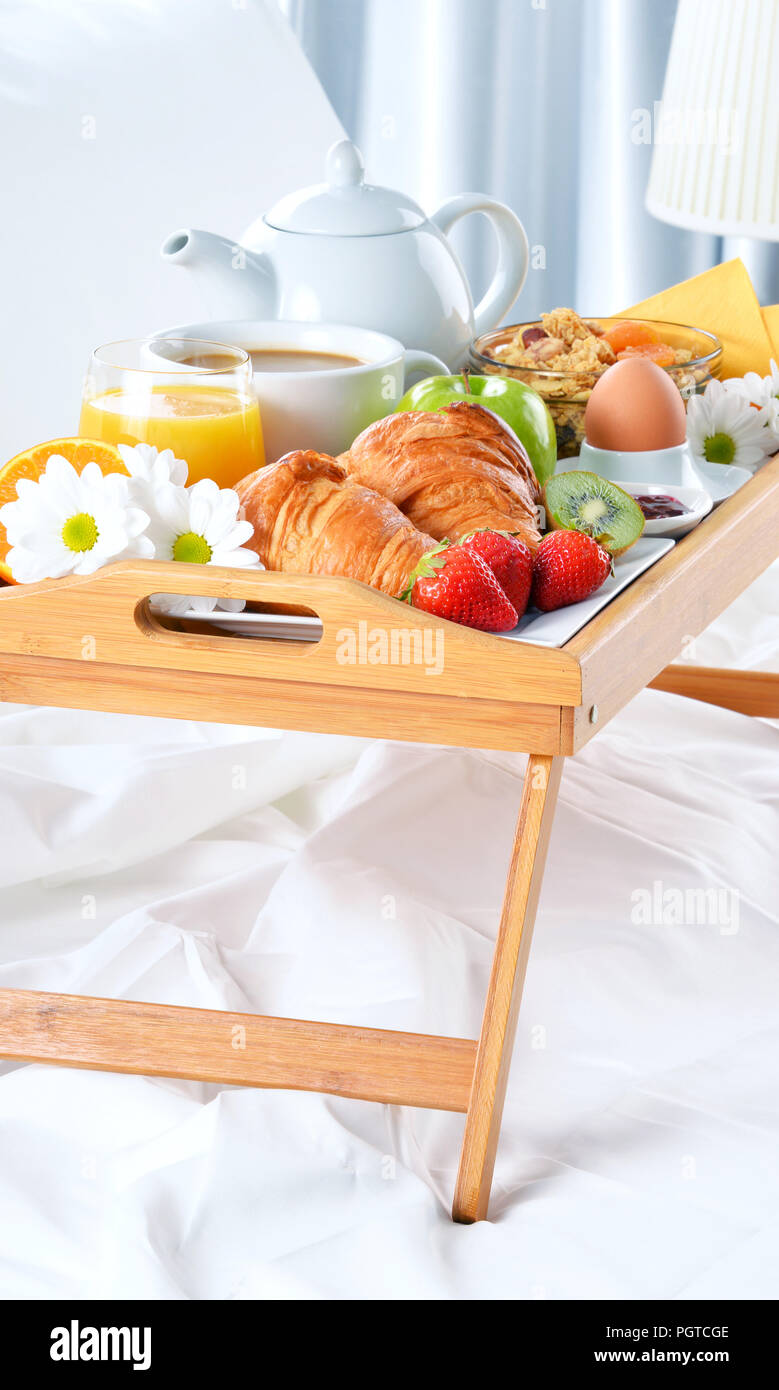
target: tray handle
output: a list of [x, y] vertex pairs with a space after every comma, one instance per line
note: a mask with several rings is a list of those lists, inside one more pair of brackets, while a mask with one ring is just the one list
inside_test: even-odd
[[[3, 656], [96, 661], [103, 666], [166, 668], [217, 675], [288, 677], [335, 686], [383, 687], [419, 693], [432, 691], [434, 674], [436, 693], [470, 698], [476, 690], [482, 699], [577, 705], [581, 702], [581, 676], [578, 661], [563, 651], [527, 646], [441, 620], [353, 579], [136, 560], [119, 561], [88, 576], [74, 576], [0, 589], [0, 652]], [[242, 598], [279, 611], [301, 609], [321, 619], [322, 635], [318, 642], [255, 637], [250, 642], [231, 635], [175, 630], [161, 625], [150, 613], [148, 598], [158, 592]], [[396, 643], [399, 659], [378, 672], [372, 655], [362, 662], [363, 635], [369, 645], [383, 628]], [[435, 670], [425, 661], [408, 660], [418, 649], [419, 643], [399, 645], [401, 634], [421, 630], [435, 657]], [[445, 661], [439, 663], [437, 653], [445, 641]], [[352, 659], [355, 633], [359, 660]]]
[[[27, 593], [37, 589], [42, 600], [46, 591], [62, 600], [69, 589], [68, 603], [77, 604], [80, 592], [91, 605], [110, 606], [119, 626], [129, 619], [134, 629], [147, 637], [189, 645], [206, 641], [235, 644], [236, 638], [213, 634], [192, 634], [165, 626], [153, 613], [148, 600], [157, 592], [245, 600], [282, 613], [301, 611], [321, 619], [324, 638], [334, 638], [336, 629], [363, 621], [408, 627], [437, 626], [430, 616], [358, 581], [338, 576], [314, 576], [266, 570], [247, 570], [145, 560], [120, 561], [91, 575], [25, 586]], [[254, 642], [278, 643], [275, 638], [254, 638]]]

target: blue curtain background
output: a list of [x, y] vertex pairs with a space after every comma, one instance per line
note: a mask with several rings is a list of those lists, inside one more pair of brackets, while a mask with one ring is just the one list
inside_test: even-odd
[[[278, 0], [346, 129], [364, 151], [370, 180], [405, 189], [430, 211], [447, 196], [465, 190], [486, 192], [508, 203], [524, 221], [536, 258], [520, 302], [523, 318], [560, 303], [591, 314], [611, 312], [736, 254], [744, 257], [762, 303], [779, 301], [779, 259], [775, 245], [680, 231], [655, 220], [643, 209], [652, 146], [635, 143], [635, 112], [659, 102], [677, 0]], [[488, 226], [477, 216], [453, 233], [455, 244], [469, 272], [477, 298], [489, 278], [493, 255]]]

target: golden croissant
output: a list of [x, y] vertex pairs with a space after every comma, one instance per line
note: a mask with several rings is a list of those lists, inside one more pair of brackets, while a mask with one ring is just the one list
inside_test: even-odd
[[389, 415], [368, 427], [339, 459], [353, 480], [382, 494], [400, 508], [416, 527], [439, 540], [447, 538], [455, 540], [478, 528], [513, 531], [535, 551], [541, 539], [536, 509], [538, 483], [524, 447], [515, 434], [488, 410], [463, 401], [436, 412], [406, 412]]
[[246, 543], [269, 569], [303, 574], [340, 575], [358, 579], [393, 597], [400, 597], [422, 555], [435, 546], [434, 538], [422, 532], [386, 498], [352, 481], [336, 459], [311, 451], [299, 451], [290, 454], [242, 479], [236, 486], [247, 519], [254, 527], [254, 537]]

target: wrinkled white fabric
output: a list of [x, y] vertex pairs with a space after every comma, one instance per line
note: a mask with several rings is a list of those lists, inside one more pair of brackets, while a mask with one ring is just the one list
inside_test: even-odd
[[[184, 1298], [388, 1298], [770, 1297], [778, 1293], [776, 1144], [779, 1029], [777, 1022], [777, 728], [764, 722], [648, 690], [565, 768], [520, 1021], [488, 1223], [463, 1229], [448, 1219], [463, 1120], [454, 1116], [299, 1093], [279, 1093], [0, 1063], [0, 1295]], [[525, 764], [521, 756], [5, 706], [0, 709], [1, 984], [476, 1036]], [[695, 658], [769, 666], [776, 650], [776, 579], [769, 575], [696, 644]], [[681, 924], [636, 921], [636, 902], [667, 889], [721, 889], [720, 919]]]

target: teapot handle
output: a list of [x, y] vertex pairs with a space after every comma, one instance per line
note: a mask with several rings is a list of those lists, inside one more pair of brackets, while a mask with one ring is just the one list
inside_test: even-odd
[[529, 247], [526, 232], [520, 220], [508, 207], [494, 199], [478, 194], [461, 194], [448, 200], [432, 215], [431, 220], [444, 235], [464, 216], [477, 212], [485, 214], [492, 223], [496, 233], [498, 252], [498, 261], [493, 279], [484, 296], [474, 311], [475, 336], [479, 336], [497, 325], [514, 302], [524, 285], [529, 265]]

